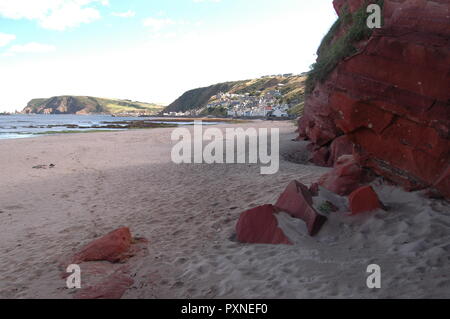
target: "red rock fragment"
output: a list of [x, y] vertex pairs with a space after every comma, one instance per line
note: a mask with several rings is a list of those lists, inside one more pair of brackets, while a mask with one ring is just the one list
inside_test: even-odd
[[311, 162], [317, 165], [325, 167], [332, 166], [328, 164], [329, 162], [330, 154], [329, 147], [325, 146], [315, 150], [313, 150], [310, 161]]
[[74, 257], [72, 262], [77, 264], [82, 262], [97, 261], [108, 261], [114, 263], [120, 262], [131, 256], [127, 253], [130, 249], [132, 241], [132, 237], [129, 228], [125, 227], [111, 232], [108, 234], [90, 243], [80, 250]]
[[364, 186], [354, 191], [349, 197], [350, 210], [352, 215], [360, 214], [361, 213], [373, 211], [378, 209], [382, 209], [382, 205], [376, 193], [371, 186]]
[[243, 243], [266, 244], [284, 244], [291, 245], [292, 243], [278, 226], [278, 222], [275, 215], [280, 211], [272, 205], [263, 205], [242, 213], [236, 226], [237, 238], [239, 242]]
[[326, 217], [318, 213], [312, 206], [313, 204], [312, 195], [306, 186], [297, 181], [292, 181], [281, 195], [275, 205], [279, 209], [291, 215], [292, 217], [304, 220], [307, 226], [309, 234], [312, 236], [316, 235], [325, 222], [326, 221]]
[[334, 168], [329, 172], [323, 175], [319, 180], [319, 184], [330, 191], [342, 196], [346, 196], [359, 187], [362, 176], [362, 168], [354, 158], [352, 155], [345, 155], [340, 157], [336, 163]]
[[121, 299], [124, 294], [128, 288], [132, 286], [134, 282], [129, 276], [121, 273], [114, 273], [95, 285], [84, 288], [79, 291], [74, 297], [74, 299]]
[[330, 155], [328, 161], [328, 166], [332, 167], [337, 161], [341, 156], [348, 155], [352, 155], [353, 153], [353, 144], [348, 137], [349, 136], [344, 135], [335, 139], [332, 143], [330, 147]]

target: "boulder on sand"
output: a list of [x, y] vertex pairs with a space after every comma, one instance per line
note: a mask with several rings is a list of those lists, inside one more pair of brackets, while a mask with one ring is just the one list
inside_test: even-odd
[[350, 194], [349, 198], [350, 210], [352, 215], [360, 214], [361, 213], [368, 212], [383, 208], [378, 196], [371, 186], [366, 186], [359, 188]]
[[292, 245], [291, 241], [287, 238], [282, 229], [278, 227], [278, 222], [275, 215], [280, 211], [272, 205], [264, 205], [249, 210], [242, 213], [236, 226], [237, 240], [242, 243], [267, 244], [283, 244]]
[[316, 235], [327, 219], [325, 216], [319, 214], [313, 207], [313, 202], [312, 195], [306, 186], [297, 181], [292, 181], [281, 195], [275, 205], [278, 209], [291, 215], [292, 217], [304, 220], [307, 226], [309, 234], [312, 236]]
[[82, 262], [97, 261], [108, 261], [114, 263], [120, 262], [131, 256], [128, 253], [131, 247], [132, 241], [133, 240], [129, 228], [123, 227], [112, 232], [90, 243], [83, 248], [73, 258], [73, 263], [78, 264]]

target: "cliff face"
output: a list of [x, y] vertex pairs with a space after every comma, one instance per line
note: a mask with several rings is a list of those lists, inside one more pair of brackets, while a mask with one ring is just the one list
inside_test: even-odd
[[[450, 0], [385, 0], [383, 9], [384, 23], [383, 27], [374, 31], [369, 38], [354, 44], [357, 49], [355, 53], [340, 61], [324, 81], [317, 82], [305, 105], [305, 114], [299, 121], [300, 138], [311, 139], [315, 163], [332, 165], [337, 158], [332, 154], [338, 152], [341, 145], [347, 141], [346, 148], [353, 143], [353, 152], [363, 166], [410, 190], [431, 188], [450, 199]], [[366, 4], [364, 0], [334, 0], [334, 7], [341, 16], [344, 9], [354, 12]], [[346, 31], [336, 31], [332, 41], [337, 41]]]
[[101, 112], [102, 108], [100, 104], [94, 99], [86, 99], [86, 101], [82, 101], [76, 97], [68, 96], [63, 96], [59, 97], [54, 97], [47, 99], [35, 99], [30, 101], [24, 111], [26, 113], [51, 114], [69, 114], [86, 113], [82, 111], [88, 109], [95, 112]]
[[144, 113], [155, 114], [163, 109], [160, 105], [138, 102], [134, 102], [127, 100], [110, 99], [82, 96], [58, 96], [46, 99], [34, 99], [29, 102], [26, 108], [22, 111], [23, 113], [46, 114], [80, 114], [103, 113], [113, 114], [120, 113]]
[[176, 100], [168, 106], [164, 111], [167, 112], [183, 112], [200, 108], [206, 105], [212, 96], [216, 95], [220, 92], [227, 92], [236, 84], [233, 82], [227, 82], [214, 85], [207, 87], [194, 89], [186, 92], [182, 95]]

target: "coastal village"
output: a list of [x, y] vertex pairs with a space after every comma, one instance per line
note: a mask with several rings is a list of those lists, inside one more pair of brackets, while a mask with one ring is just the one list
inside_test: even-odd
[[[201, 115], [222, 113], [224, 116], [237, 118], [238, 117], [247, 117], [258, 118], [262, 117], [279, 118], [291, 118], [289, 111], [293, 105], [285, 101], [282, 91], [286, 84], [278, 83], [275, 87], [268, 90], [258, 90], [251, 92], [240, 93], [220, 92], [210, 98], [206, 106], [199, 108], [194, 108], [184, 112], [169, 112], [163, 113], [163, 116], [173, 116], [177, 117], [190, 116], [197, 116]], [[275, 78], [274, 77], [287, 79], [293, 77], [293, 74], [282, 74], [284, 75], [264, 76], [259, 79]]]
[[290, 109], [290, 105], [286, 103], [281, 102], [282, 98], [282, 93], [278, 90], [273, 90], [255, 97], [249, 93], [241, 94], [227, 93], [221, 92], [211, 98], [208, 104], [204, 108], [182, 112], [172, 112], [162, 114], [165, 116], [175, 116], [179, 117], [186, 116], [196, 116], [206, 112], [211, 113], [215, 110], [225, 110], [228, 117], [267, 117], [288, 118], [289, 116], [288, 110]]

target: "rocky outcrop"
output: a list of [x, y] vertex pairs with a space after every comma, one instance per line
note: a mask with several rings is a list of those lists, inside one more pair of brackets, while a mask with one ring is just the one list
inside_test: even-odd
[[[354, 44], [356, 53], [339, 62], [325, 80], [316, 84], [305, 105], [305, 114], [299, 121], [299, 136], [311, 140], [313, 152], [319, 152], [316, 163], [323, 165], [325, 159], [319, 154], [325, 154], [328, 166], [343, 154], [336, 154], [336, 139], [348, 139], [354, 146], [353, 152], [360, 165], [367, 168], [395, 183], [404, 186], [407, 190], [432, 189], [450, 199], [450, 131], [450, 2], [446, 0], [385, 0], [383, 9], [384, 21], [383, 27], [374, 31], [368, 39]], [[364, 0], [334, 0], [337, 13], [342, 15], [343, 7], [353, 13], [366, 4]], [[344, 34], [342, 30], [335, 33], [334, 42]], [[342, 150], [344, 154], [350, 152], [351, 146], [347, 145]]]

